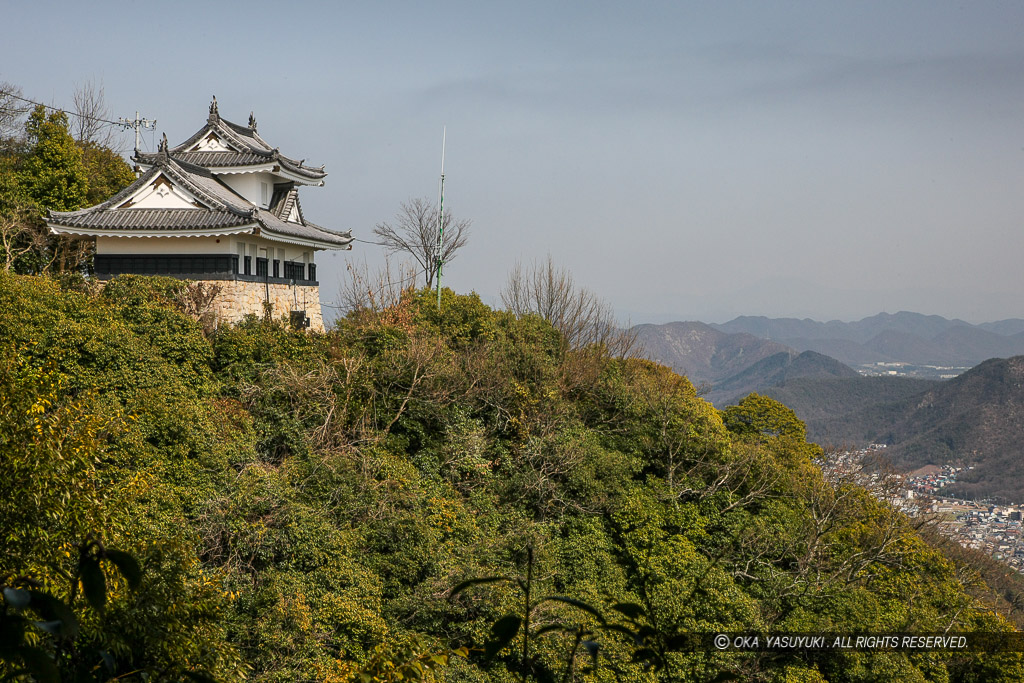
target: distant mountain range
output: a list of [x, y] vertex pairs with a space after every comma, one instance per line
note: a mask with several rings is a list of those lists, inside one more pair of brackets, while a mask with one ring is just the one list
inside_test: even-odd
[[[737, 399], [746, 393], [803, 377], [849, 376], [825, 356], [866, 375], [881, 374], [935, 379], [950, 378], [988, 359], [1024, 355], [1024, 319], [1012, 319], [978, 325], [905, 311], [895, 314], [880, 314], [855, 322], [740, 317], [726, 323], [678, 322], [659, 325], [639, 325], [633, 328], [648, 357], [669, 366], [706, 390], [708, 398], [718, 405]], [[780, 353], [788, 355], [788, 360], [781, 356], [756, 369], [752, 366]], [[805, 352], [814, 352], [792, 367], [788, 366]], [[788, 369], [781, 375], [777, 371], [783, 364]]]
[[765, 388], [780, 386], [800, 378], [857, 378], [859, 373], [835, 359], [812, 350], [800, 352], [791, 347], [744, 332], [729, 333], [702, 322], [677, 322], [659, 325], [646, 324], [633, 327], [646, 357], [669, 366], [679, 373], [688, 377], [703, 393], [706, 398], [719, 407], [732, 404], [751, 392], [764, 393]]
[[743, 397], [753, 392], [764, 393], [768, 387], [783, 387], [796, 380], [835, 378], [861, 378], [856, 371], [832, 358], [809, 350], [799, 354], [794, 351], [789, 350], [768, 356], [736, 374], [713, 385], [705, 397], [713, 403], [722, 405], [735, 404]]
[[742, 372], [755, 363], [778, 353], [789, 353], [793, 350], [780, 343], [769, 341], [747, 333], [728, 333], [701, 322], [677, 322], [660, 325], [645, 324], [632, 327], [647, 357], [671, 367], [678, 373], [687, 376], [695, 385], [708, 387], [720, 381]]
[[[791, 407], [808, 426], [808, 438], [826, 446], [860, 446], [871, 442], [888, 443], [887, 455], [900, 467], [914, 468], [924, 464], [977, 463], [977, 467], [957, 483], [956, 492], [969, 497], [999, 496], [1006, 500], [1024, 503], [1024, 320], [1014, 319], [979, 325], [903, 311], [894, 315], [882, 314], [853, 323], [743, 317], [718, 326], [693, 321], [633, 327], [648, 357], [685, 374], [719, 407], [731, 404], [752, 392], [768, 395]], [[931, 376], [958, 375], [944, 381], [903, 375], [924, 374], [919, 366], [930, 366]]]
[[743, 316], [721, 325], [710, 325], [715, 329], [729, 334], [744, 333], [785, 345], [797, 351], [812, 350], [853, 366], [882, 363], [898, 363], [959, 367], [970, 367], [990, 358], [1024, 354], [1024, 320], [1012, 319], [976, 325], [957, 319], [951, 320], [938, 316], [906, 312], [893, 314], [884, 313], [854, 322], [829, 321], [824, 323], [806, 319], [777, 319]]

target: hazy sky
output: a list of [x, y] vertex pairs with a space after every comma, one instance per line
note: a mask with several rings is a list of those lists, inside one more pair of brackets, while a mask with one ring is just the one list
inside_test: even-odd
[[[1024, 38], [1024, 3], [1014, 2], [507, 2], [260, 2], [5, 2], [0, 79], [20, 86], [28, 97], [67, 107], [76, 84], [102, 81], [113, 117], [141, 114], [158, 120], [156, 138], [145, 137], [148, 150], [163, 131], [175, 145], [202, 126], [213, 93], [223, 117], [243, 124], [254, 110], [261, 135], [287, 155], [328, 166], [326, 187], [303, 190], [303, 208], [310, 220], [372, 241], [372, 226], [393, 217], [403, 199], [437, 196], [442, 127], [447, 125], [446, 208], [474, 222], [470, 242], [446, 270], [446, 284], [494, 303], [514, 262], [553, 258], [635, 323], [698, 319], [718, 323], [740, 314], [855, 319], [883, 311], [913, 310], [978, 321], [1024, 316]], [[319, 257], [322, 301], [332, 301], [347, 261], [380, 263], [381, 248], [359, 243], [353, 251]]]

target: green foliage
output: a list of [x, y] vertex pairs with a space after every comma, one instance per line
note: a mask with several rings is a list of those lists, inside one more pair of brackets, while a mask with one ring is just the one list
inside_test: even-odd
[[[328, 334], [309, 334], [257, 319], [207, 334], [182, 308], [184, 283], [160, 278], [117, 278], [98, 291], [34, 277], [0, 276], [0, 544], [0, 577], [30, 579], [76, 614], [81, 652], [107, 652], [115, 663], [95, 670], [127, 680], [195, 680], [200, 671], [216, 680], [421, 681], [856, 681], [890, 677], [911, 680], [1014, 680], [1022, 664], [1015, 652], [984, 659], [882, 652], [764, 656], [742, 652], [690, 652], [685, 645], [692, 633], [769, 629], [805, 632], [1007, 630], [1009, 624], [986, 608], [987, 588], [922, 541], [907, 520], [851, 484], [833, 485], [823, 480], [801, 422], [783, 405], [755, 395], [721, 414], [699, 398], [689, 381], [647, 361], [612, 359], [599, 347], [567, 351], [555, 328], [538, 318], [491, 311], [475, 297], [444, 292], [442, 310], [427, 293], [407, 295], [397, 307], [347, 318]], [[38, 637], [36, 660], [58, 662], [56, 641]], [[16, 592], [4, 615], [23, 612]], [[138, 560], [137, 576], [122, 550]]]
[[[102, 680], [133, 671], [146, 671], [155, 680], [173, 679], [182, 672], [197, 667], [227, 675], [243, 668], [224, 642], [223, 627], [205, 627], [196, 610], [205, 611], [216, 625], [225, 598], [204, 576], [191, 545], [169, 529], [150, 506], [172, 493], [173, 485], [164, 482], [125, 448], [138, 443], [140, 422], [130, 410], [138, 405], [126, 396], [127, 410], [110, 398], [122, 388], [115, 383], [102, 389], [72, 379], [61, 370], [61, 365], [77, 366], [64, 353], [41, 359], [40, 342], [27, 341], [25, 346], [0, 348], [0, 488], [0, 575], [8, 586], [38, 586], [75, 615], [75, 631], [42, 643], [34, 636], [28, 641], [74, 680]], [[117, 551], [95, 539], [81, 544], [80, 539], [101, 531]], [[29, 278], [12, 278], [4, 284], [42, 284]], [[23, 331], [30, 340], [41, 332], [30, 325]], [[38, 614], [44, 623], [55, 621], [45, 614]], [[163, 566], [153, 565], [162, 556]]]
[[47, 272], [79, 276], [89, 268], [92, 251], [91, 241], [65, 235], [53, 235], [46, 229], [44, 218], [47, 211], [71, 211], [102, 202], [132, 182], [135, 176], [125, 161], [111, 149], [91, 143], [76, 143], [69, 133], [67, 115], [60, 111], [49, 113], [40, 105], [33, 110], [26, 121], [24, 138], [0, 140], [0, 230], [5, 270], [12, 267], [18, 273], [36, 273]]
[[425, 287], [416, 293], [411, 304], [414, 310], [414, 320], [427, 326], [438, 333], [454, 348], [465, 348], [475, 343], [493, 340], [495, 336], [494, 325], [494, 318], [491, 311], [480, 299], [476, 293], [464, 296], [456, 295], [450, 288], [441, 288], [441, 307], [437, 306], [436, 293]]
[[68, 397], [67, 378], [52, 368], [37, 368], [15, 349], [5, 348], [0, 355], [0, 451], [3, 455], [3, 475], [0, 479], [0, 558], [5, 558], [3, 570], [16, 574], [29, 572], [36, 568], [59, 565], [74, 543], [92, 530], [101, 528], [103, 520], [100, 492], [102, 480], [97, 470], [97, 459], [103, 457], [107, 448], [105, 433], [124, 429], [124, 416], [116, 412], [103, 416], [97, 413], [95, 396], [85, 394], [75, 398]]
[[468, 650], [464, 647], [448, 650], [429, 643], [423, 637], [412, 634], [401, 641], [377, 646], [368, 662], [360, 667], [353, 679], [359, 683], [389, 683], [399, 681], [420, 681], [428, 683], [438, 680], [437, 673], [447, 667], [453, 656], [464, 658], [468, 657]]
[[135, 181], [135, 176], [131, 168], [120, 155], [108, 148], [92, 142], [78, 143], [82, 153], [82, 162], [87, 178], [88, 189], [85, 199], [84, 206], [91, 206], [101, 203]]
[[744, 436], [759, 436], [803, 440], [806, 436], [805, 427], [792, 410], [772, 399], [753, 393], [740, 401], [739, 405], [727, 407], [723, 412], [723, 420], [727, 428], [734, 433]]
[[0, 611], [0, 673], [6, 668], [13, 676], [25, 673], [40, 681], [60, 681], [63, 676], [72, 675], [75, 680], [109, 680], [117, 675], [116, 661], [110, 653], [81, 640], [80, 618], [74, 611], [75, 595], [80, 587], [88, 606], [102, 614], [107, 604], [107, 584], [103, 564], [115, 568], [131, 589], [138, 589], [142, 579], [142, 572], [137, 561], [130, 553], [105, 547], [97, 541], [92, 540], [79, 545], [78, 561], [71, 579], [71, 589], [68, 603], [38, 588], [39, 582], [27, 577], [16, 577], [7, 585], [1, 586]]
[[26, 124], [26, 131], [31, 147], [22, 169], [22, 183], [26, 193], [41, 209], [59, 211], [74, 211], [86, 205], [88, 189], [88, 178], [83, 162], [83, 154], [69, 132], [67, 115], [59, 110], [47, 115], [44, 107], [40, 104], [31, 113]]

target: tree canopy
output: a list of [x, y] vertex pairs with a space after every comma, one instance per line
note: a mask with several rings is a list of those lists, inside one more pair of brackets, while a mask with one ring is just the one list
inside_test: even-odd
[[[971, 570], [927, 544], [907, 519], [852, 485], [824, 482], [798, 421], [782, 405], [755, 397], [722, 414], [701, 399], [687, 380], [656, 364], [587, 349], [567, 350], [558, 331], [538, 316], [492, 311], [477, 298], [444, 291], [440, 312], [430, 291], [408, 293], [394, 306], [345, 318], [328, 334], [299, 333], [272, 321], [253, 320], [207, 333], [187, 311], [188, 282], [121, 276], [99, 292], [79, 291], [38, 276], [0, 276], [0, 426], [0, 576], [6, 587], [51, 596], [76, 614], [77, 637], [54, 635], [27, 621], [22, 626], [67, 680], [305, 680], [543, 681], [870, 680], [1020, 680], [1020, 654], [876, 651], [736, 652], [686, 648], [689, 634], [764, 630], [795, 632], [1001, 632], [1013, 627], [995, 608], [1010, 610]], [[91, 601], [82, 591], [99, 568], [104, 576], [106, 602]], [[141, 575], [135, 585], [109, 557], [137, 557]], [[46, 618], [12, 592], [4, 613]], [[0, 677], [11, 676], [22, 660], [0, 647]]]
[[74, 211], [84, 206], [88, 189], [88, 180], [83, 162], [83, 154], [70, 134], [67, 114], [61, 111], [55, 111], [47, 115], [45, 108], [40, 104], [29, 115], [26, 125], [26, 133], [29, 146], [29, 151], [22, 165], [21, 183], [27, 196], [43, 210]]
[[[88, 121], [88, 126], [76, 126], [79, 132], [88, 132], [90, 137], [76, 141], [71, 132], [68, 115], [64, 112], [38, 105], [30, 109], [14, 106], [3, 109], [5, 115], [0, 121], [0, 246], [4, 269], [24, 273], [61, 272], [79, 272], [89, 268], [92, 251], [92, 240], [49, 234], [45, 227], [44, 218], [46, 211], [72, 211], [102, 202], [134, 181], [132, 170], [120, 155], [97, 140], [95, 121]], [[7, 84], [0, 84], [0, 105], [19, 102], [20, 90]], [[92, 107], [99, 106], [101, 92], [91, 94]], [[22, 125], [21, 135], [14, 134], [19, 121]], [[80, 114], [75, 121], [86, 121]], [[108, 142], [110, 137], [98, 136]]]

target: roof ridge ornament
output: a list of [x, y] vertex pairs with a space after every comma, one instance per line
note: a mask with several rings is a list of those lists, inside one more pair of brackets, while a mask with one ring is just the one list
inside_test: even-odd
[[219, 120], [219, 114], [217, 102], [215, 94], [212, 98], [212, 101], [209, 108], [209, 121], [214, 122]]
[[257, 123], [253, 112], [250, 112], [249, 123], [249, 128], [255, 132], [257, 128]]
[[168, 141], [166, 133], [162, 133], [162, 138], [158, 146], [158, 160], [166, 162], [169, 156], [168, 151]]

